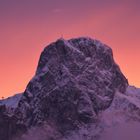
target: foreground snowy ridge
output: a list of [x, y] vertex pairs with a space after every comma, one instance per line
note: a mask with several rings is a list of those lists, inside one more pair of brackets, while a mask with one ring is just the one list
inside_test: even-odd
[[23, 94], [17, 94], [15, 95], [2, 100], [0, 100], [0, 105], [6, 105], [7, 107], [16, 108], [17, 107], [19, 102], [22, 95]]

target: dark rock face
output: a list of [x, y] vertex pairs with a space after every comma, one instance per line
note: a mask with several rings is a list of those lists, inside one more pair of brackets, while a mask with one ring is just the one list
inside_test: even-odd
[[14, 136], [17, 136], [26, 131], [26, 127], [24, 125], [18, 124], [17, 123], [18, 120], [14, 114], [10, 112], [8, 112], [8, 110], [5, 105], [1, 105], [0, 108], [0, 140], [14, 140]]
[[60, 39], [46, 47], [42, 53], [39, 61], [36, 73], [32, 80], [29, 83], [23, 95], [15, 112], [15, 117], [17, 115], [18, 125], [29, 127], [41, 124], [45, 121], [48, 122], [52, 122], [58, 126], [58, 129], [63, 132], [68, 130], [72, 130], [78, 128], [78, 124], [95, 122], [98, 117], [98, 112], [104, 110], [109, 107], [114, 97], [116, 91], [124, 92], [128, 84], [127, 80], [121, 72], [117, 64], [114, 62], [111, 48], [103, 44], [99, 41], [88, 38], [79, 38], [68, 40]]
[[99, 110], [104, 110], [109, 107], [113, 99], [116, 90], [124, 92], [128, 84], [126, 79], [121, 72], [119, 68], [116, 64], [113, 59], [112, 50], [107, 46], [96, 40], [93, 40], [89, 38], [79, 38], [68, 40], [60, 39], [46, 47], [42, 53], [39, 62], [36, 74], [33, 78], [29, 83], [19, 104], [18, 108], [23, 115], [23, 119], [28, 122], [26, 123], [30, 126], [39, 124], [44, 121], [53, 121], [64, 130], [68, 129], [72, 129], [76, 127], [80, 123], [87, 123], [96, 121]]

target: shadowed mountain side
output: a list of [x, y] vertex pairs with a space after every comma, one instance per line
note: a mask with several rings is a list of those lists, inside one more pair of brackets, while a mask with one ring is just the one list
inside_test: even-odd
[[[47, 128], [51, 126], [51, 129], [56, 131], [61, 138], [61, 139], [67, 137], [69, 133], [74, 132], [80, 131], [83, 126], [87, 126], [92, 125], [92, 133], [96, 132], [95, 126], [99, 126], [97, 127], [100, 128], [100, 114], [105, 111], [111, 106], [115, 96], [117, 92], [125, 96], [128, 85], [127, 79], [125, 77], [122, 73], [118, 65], [114, 62], [113, 55], [111, 48], [97, 40], [86, 37], [79, 38], [67, 40], [61, 38], [46, 47], [41, 54], [35, 76], [31, 80], [27, 86], [19, 101], [18, 106], [14, 109], [12, 111], [3, 105], [4, 111], [1, 109], [0, 119], [2, 120], [0, 122], [2, 126], [5, 118], [2, 114], [6, 114], [7, 119], [10, 126], [6, 126], [3, 131], [0, 127], [0, 132], [8, 132], [8, 137], [4, 136], [2, 140], [11, 140], [12, 136], [16, 135], [20, 135], [26, 131], [29, 131], [37, 127], [44, 126], [44, 124], [47, 124]], [[15, 122], [8, 120], [14, 116]], [[11, 128], [14, 130], [11, 133]]]

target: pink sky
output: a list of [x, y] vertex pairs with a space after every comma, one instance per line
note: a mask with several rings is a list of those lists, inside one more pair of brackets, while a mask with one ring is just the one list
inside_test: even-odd
[[116, 1], [108, 0], [63, 0], [26, 0], [22, 1], [16, 0], [1, 0], [0, 3], [0, 60], [0, 96], [4, 96], [6, 97], [12, 95], [16, 93], [23, 92], [26, 86], [29, 81], [33, 76], [35, 72], [39, 57], [40, 53], [47, 44], [54, 41], [62, 36], [67, 39], [82, 36], [89, 36], [93, 38], [97, 38], [108, 45], [113, 49], [114, 55], [116, 62], [120, 65], [121, 69], [125, 75], [128, 79], [130, 84], [140, 87], [140, 66], [139, 62], [140, 58], [140, 0], [120, 0]]

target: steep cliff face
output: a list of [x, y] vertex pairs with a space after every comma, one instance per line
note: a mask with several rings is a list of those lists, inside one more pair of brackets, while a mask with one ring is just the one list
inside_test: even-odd
[[21, 114], [25, 124], [26, 123], [30, 126], [39, 124], [45, 121], [52, 121], [58, 125], [62, 131], [76, 128], [80, 122], [84, 123], [95, 122], [99, 111], [104, 110], [109, 107], [113, 99], [114, 95], [117, 90], [123, 93], [125, 90], [128, 84], [126, 79], [121, 72], [119, 68], [113, 59], [112, 50], [107, 46], [103, 44], [99, 41], [88, 38], [79, 38], [68, 40], [60, 39], [46, 47], [42, 53], [39, 61], [37, 69], [36, 74], [33, 78], [29, 83], [25, 91], [21, 100], [20, 100], [18, 109]]
[[[95, 123], [99, 120], [98, 113], [108, 108], [111, 104], [117, 91], [124, 95], [128, 84], [127, 79], [125, 78], [117, 64], [114, 61], [112, 52], [111, 48], [97, 40], [89, 38], [83, 37], [69, 40], [60, 39], [46, 47], [41, 54], [37, 69], [35, 75], [29, 83], [19, 102], [18, 107], [14, 111], [12, 117], [16, 115], [16, 120], [14, 123], [15, 126], [21, 126], [21, 131], [28, 129], [31, 127], [40, 125], [44, 123], [44, 122], [54, 124], [56, 128], [60, 133], [64, 135], [67, 131], [72, 130], [78, 129], [83, 124], [88, 124]], [[7, 128], [9, 133], [9, 127], [5, 127], [5, 132]], [[1, 113], [0, 118], [4, 119]], [[9, 135], [13, 135], [16, 133], [14, 132]], [[17, 127], [14, 128], [15, 132], [16, 131]], [[9, 138], [1, 140], [9, 140]], [[0, 122], [4, 122], [3, 120]]]

